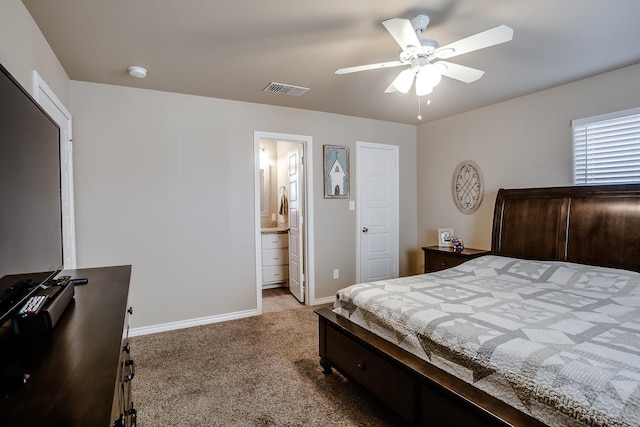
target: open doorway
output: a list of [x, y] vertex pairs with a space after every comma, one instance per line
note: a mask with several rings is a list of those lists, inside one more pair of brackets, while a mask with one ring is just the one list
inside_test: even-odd
[[[255, 201], [256, 271], [257, 307], [259, 313], [263, 312], [263, 294], [272, 296], [276, 295], [276, 299], [269, 297], [269, 307], [273, 306], [272, 301], [289, 299], [283, 306], [290, 306], [292, 300], [294, 304], [313, 304], [314, 299], [313, 272], [313, 252], [312, 138], [308, 136], [263, 132], [254, 132], [255, 168]], [[266, 310], [273, 311], [273, 307]]]

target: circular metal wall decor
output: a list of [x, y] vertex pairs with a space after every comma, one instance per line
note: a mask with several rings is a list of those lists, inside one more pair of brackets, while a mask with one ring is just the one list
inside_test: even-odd
[[478, 209], [482, 201], [484, 190], [483, 178], [478, 165], [471, 161], [463, 161], [455, 169], [453, 177], [452, 194], [457, 207], [463, 214], [472, 214]]

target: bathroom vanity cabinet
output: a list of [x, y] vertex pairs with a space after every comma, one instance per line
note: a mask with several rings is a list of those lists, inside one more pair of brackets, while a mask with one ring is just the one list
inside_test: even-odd
[[262, 249], [262, 282], [263, 288], [277, 287], [287, 282], [289, 277], [288, 255], [288, 233], [285, 229], [284, 231], [263, 232], [261, 237]]

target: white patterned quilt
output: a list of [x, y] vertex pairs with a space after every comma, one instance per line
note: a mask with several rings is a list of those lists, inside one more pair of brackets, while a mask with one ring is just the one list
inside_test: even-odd
[[371, 331], [550, 425], [640, 426], [640, 273], [563, 262], [522, 260], [489, 255], [469, 261], [457, 267], [434, 273], [353, 285], [338, 292], [334, 311]]

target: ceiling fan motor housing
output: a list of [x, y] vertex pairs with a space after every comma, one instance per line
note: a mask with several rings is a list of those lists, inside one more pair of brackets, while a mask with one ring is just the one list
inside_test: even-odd
[[422, 49], [422, 52], [427, 55], [430, 55], [434, 53], [436, 49], [438, 49], [440, 45], [439, 44], [435, 39], [427, 38], [420, 38], [421, 45]]

